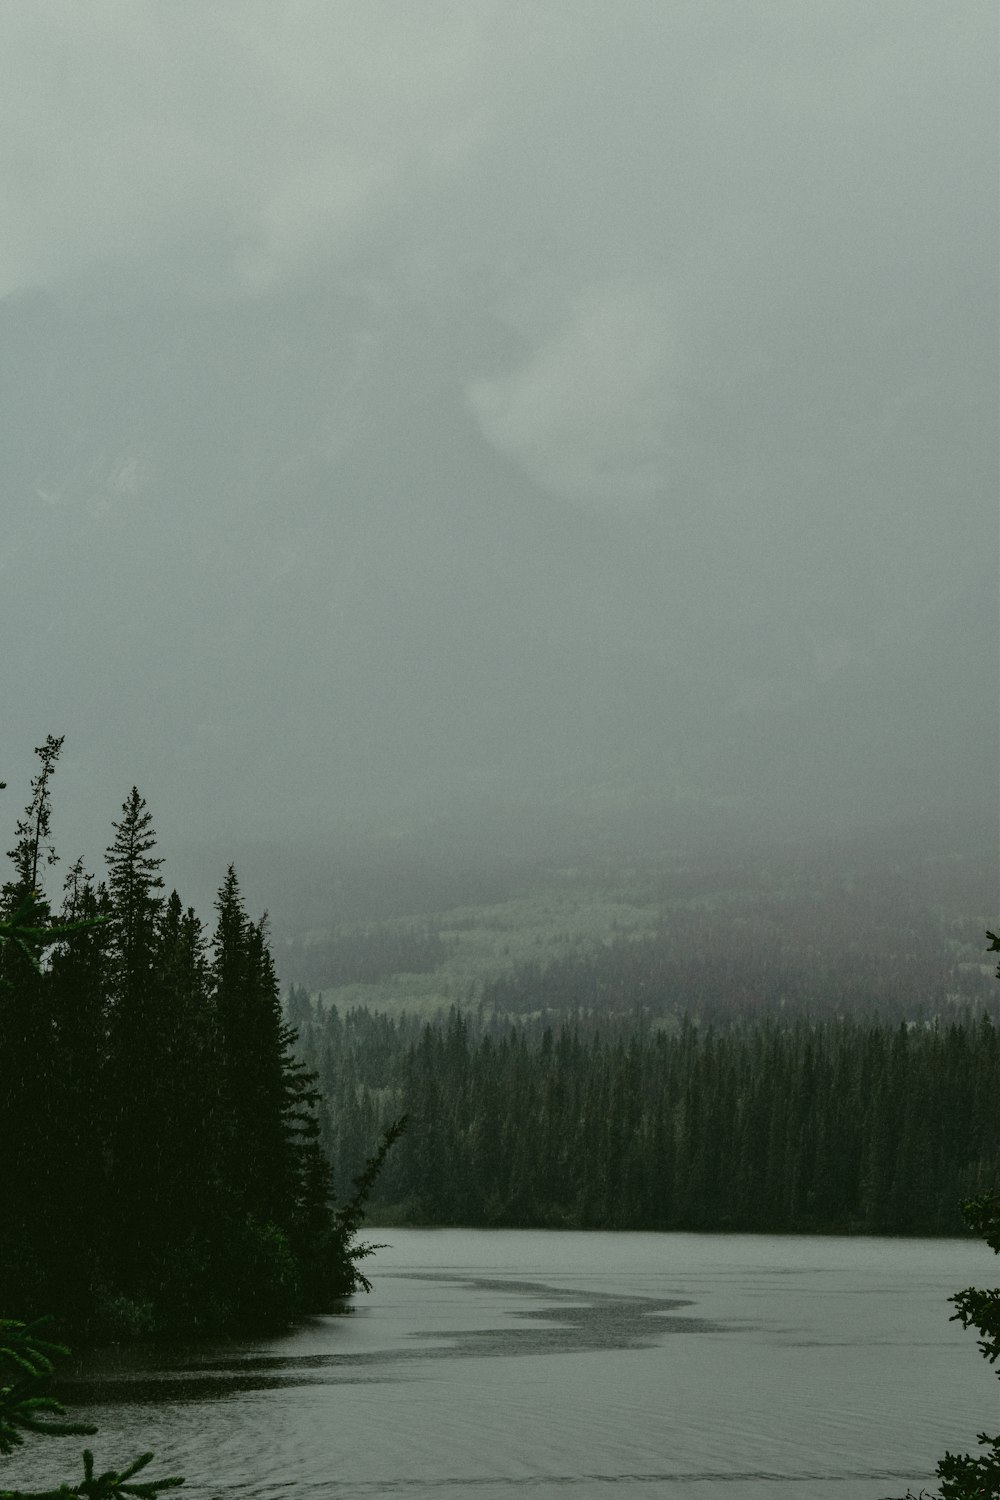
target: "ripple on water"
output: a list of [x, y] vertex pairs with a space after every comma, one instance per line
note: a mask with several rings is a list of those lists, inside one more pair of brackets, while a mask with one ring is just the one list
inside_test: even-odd
[[[735, 1237], [393, 1231], [393, 1249], [380, 1255], [376, 1292], [355, 1318], [316, 1318], [286, 1337], [170, 1350], [128, 1350], [89, 1359], [66, 1394], [103, 1428], [95, 1444], [99, 1465], [153, 1447], [159, 1472], [184, 1472], [190, 1495], [282, 1500], [289, 1495], [448, 1497], [507, 1500], [514, 1496], [697, 1494], [707, 1500], [758, 1500], [777, 1495], [873, 1500], [925, 1484], [940, 1451], [974, 1444], [975, 1432], [996, 1423], [994, 1390], [971, 1341], [947, 1322], [949, 1293], [989, 1275], [990, 1259], [967, 1242], [829, 1241]], [[70, 1438], [3, 1467], [4, 1485], [31, 1487], [77, 1470], [80, 1441]]]

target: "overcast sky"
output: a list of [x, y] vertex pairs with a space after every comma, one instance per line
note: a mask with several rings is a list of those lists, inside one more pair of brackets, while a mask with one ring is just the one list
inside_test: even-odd
[[486, 803], [627, 801], [789, 808], [802, 820], [949, 816], [958, 806], [995, 818], [997, 753], [997, 18], [993, 3], [907, 0], [496, 0], [286, 0], [6, 0], [0, 12], [0, 415], [7, 468], [0, 562], [7, 821], [23, 800], [31, 747], [50, 732], [67, 734], [61, 813], [65, 835], [95, 848], [133, 781], [147, 794], [165, 841], [331, 831], [353, 820], [412, 820]]

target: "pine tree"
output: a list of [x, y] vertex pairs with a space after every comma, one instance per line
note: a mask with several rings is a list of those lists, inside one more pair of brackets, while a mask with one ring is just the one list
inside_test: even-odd
[[313, 1076], [293, 1054], [295, 1032], [283, 1022], [278, 983], [267, 942], [266, 922], [254, 923], [247, 917], [235, 870], [231, 865], [216, 900], [217, 919], [211, 965], [213, 1007], [218, 1031], [221, 1105], [219, 1138], [229, 1213], [235, 1225], [229, 1241], [241, 1269], [237, 1278], [241, 1305], [251, 1314], [269, 1309], [276, 1318], [285, 1316], [305, 1298], [312, 1307], [328, 1304], [333, 1291], [323, 1291], [325, 1267], [330, 1260], [322, 1223], [331, 1234], [329, 1170], [318, 1144], [318, 1127], [314, 1106], [319, 1097]]
[[51, 1263], [59, 1244], [53, 1233], [59, 1148], [60, 1112], [57, 1103], [57, 1038], [50, 996], [37, 960], [51, 917], [50, 903], [39, 888], [42, 869], [57, 862], [51, 842], [51, 779], [63, 741], [50, 736], [35, 750], [42, 767], [31, 783], [31, 797], [22, 819], [16, 824], [16, 843], [8, 853], [16, 878], [3, 884], [0, 909], [16, 939], [0, 945], [0, 1138], [6, 1149], [4, 1234], [0, 1235], [0, 1281], [30, 1306], [51, 1278]]
[[155, 966], [163, 880], [159, 873], [162, 860], [152, 852], [156, 845], [152, 816], [135, 786], [123, 805], [121, 820], [114, 825], [115, 839], [106, 852], [111, 916], [109, 1034], [106, 1085], [109, 1110], [105, 1142], [110, 1166], [110, 1211], [117, 1227], [110, 1243], [115, 1281], [129, 1297], [146, 1298], [150, 1248], [160, 1230], [155, 1218], [158, 1194], [157, 1162], [162, 1121], [150, 1095], [162, 1095], [165, 1082], [160, 1055]]
[[56, 863], [58, 858], [51, 842], [51, 795], [49, 784], [65, 738], [48, 735], [43, 745], [34, 749], [41, 762], [41, 769], [31, 784], [32, 795], [24, 817], [16, 826], [16, 845], [7, 854], [14, 864], [18, 876], [15, 887], [20, 895], [38, 889], [40, 868], [43, 864], [50, 866]]
[[217, 1084], [220, 1066], [218, 1036], [211, 1009], [209, 965], [202, 925], [192, 908], [184, 909], [177, 891], [172, 891], [164, 906], [157, 930], [152, 996], [145, 1032], [149, 1061], [145, 1104], [156, 1128], [155, 1155], [146, 1163], [143, 1213], [158, 1231], [145, 1247], [147, 1283], [156, 1302], [187, 1326], [197, 1326], [204, 1318], [214, 1268], [212, 1246], [224, 1242], [224, 1192], [218, 1140], [222, 1121]]
[[123, 805], [121, 821], [114, 824], [115, 840], [106, 852], [113, 921], [116, 1000], [119, 1010], [129, 1014], [130, 1021], [140, 1022], [148, 992], [148, 982], [153, 963], [157, 919], [162, 905], [163, 879], [158, 873], [163, 860], [151, 852], [157, 844], [151, 814], [138, 789], [134, 787]]
[[57, 1233], [53, 1238], [51, 1275], [44, 1307], [58, 1315], [90, 1316], [101, 1281], [110, 1219], [106, 1177], [103, 1171], [107, 1133], [108, 954], [110, 941], [110, 902], [105, 885], [96, 887], [78, 859], [67, 873], [58, 923], [65, 935], [51, 949], [45, 981], [56, 1034], [56, 1070], [50, 1108], [56, 1140], [51, 1205], [62, 1224], [73, 1223], [74, 1234]]
[[285, 1090], [283, 1024], [278, 988], [263, 932], [247, 917], [235, 869], [231, 865], [216, 900], [217, 919], [211, 964], [213, 1003], [219, 1034], [224, 1106], [225, 1164], [227, 1181], [244, 1213], [261, 1223], [270, 1221], [287, 1230], [294, 1195], [292, 1162], [289, 1156]]

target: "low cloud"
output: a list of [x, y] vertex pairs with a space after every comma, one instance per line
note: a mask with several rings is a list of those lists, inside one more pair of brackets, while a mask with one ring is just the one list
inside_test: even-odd
[[618, 509], [648, 506], [669, 489], [682, 405], [678, 385], [679, 352], [677, 328], [664, 283], [653, 280], [638, 285], [608, 284], [592, 287], [574, 299], [562, 323], [534, 348], [525, 362], [508, 375], [472, 382], [466, 395], [486, 438], [499, 449], [519, 463], [544, 490], [588, 506]]

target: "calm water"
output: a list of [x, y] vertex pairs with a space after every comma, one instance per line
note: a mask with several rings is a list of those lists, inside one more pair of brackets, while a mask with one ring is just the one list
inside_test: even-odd
[[[948, 1322], [947, 1295], [963, 1286], [996, 1281], [994, 1257], [979, 1243], [742, 1236], [391, 1230], [372, 1270], [377, 1289], [347, 1316], [318, 1318], [288, 1337], [92, 1358], [71, 1393], [103, 1430], [93, 1442], [100, 1467], [154, 1447], [157, 1472], [187, 1474], [186, 1492], [200, 1496], [406, 1497], [410, 1500], [550, 1500], [691, 1495], [699, 1500], [760, 1500], [769, 1496], [872, 1500], [927, 1483], [944, 1448], [973, 1447], [977, 1430], [998, 1428], [1000, 1390], [976, 1351], [974, 1337]], [[0, 1463], [0, 1485], [70, 1478], [80, 1439], [32, 1445], [30, 1461]]]

